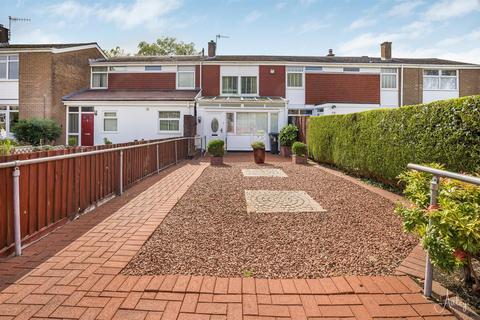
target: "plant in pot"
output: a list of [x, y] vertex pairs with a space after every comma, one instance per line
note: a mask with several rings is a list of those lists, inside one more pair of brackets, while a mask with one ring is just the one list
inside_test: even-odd
[[264, 142], [260, 141], [257, 141], [251, 144], [252, 149], [253, 147], [254, 156], [254, 160], [256, 164], [263, 164], [265, 161], [265, 146]]
[[307, 164], [307, 155], [308, 151], [307, 149], [307, 145], [301, 142], [294, 142], [292, 146], [292, 154], [293, 152], [292, 158], [292, 162], [295, 164]]
[[210, 155], [210, 161], [211, 165], [222, 165], [223, 163], [224, 147], [224, 141], [219, 139], [213, 139], [215, 140], [210, 140], [207, 146], [207, 151]]
[[291, 147], [293, 143], [297, 140], [298, 133], [298, 129], [295, 125], [289, 124], [281, 129], [279, 134], [280, 148], [280, 152], [281, 156], [288, 157], [291, 155]]

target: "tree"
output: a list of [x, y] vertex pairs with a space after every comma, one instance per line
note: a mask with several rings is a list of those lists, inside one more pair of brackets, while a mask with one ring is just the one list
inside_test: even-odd
[[197, 54], [194, 43], [184, 43], [183, 41], [179, 41], [173, 37], [162, 37], [157, 39], [155, 43], [148, 43], [145, 41], [140, 42], [138, 45], [138, 55], [152, 56], [157, 55], [192, 55]]
[[124, 49], [123, 49], [118, 46], [115, 46], [117, 47], [111, 49], [107, 51], [105, 51], [105, 54], [109, 57], [127, 56], [130, 54], [125, 53]]

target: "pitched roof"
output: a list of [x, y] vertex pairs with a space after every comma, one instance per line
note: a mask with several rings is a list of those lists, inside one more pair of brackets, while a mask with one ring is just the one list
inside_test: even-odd
[[89, 42], [87, 43], [74, 43], [52, 44], [12, 44], [0, 45], [0, 49], [6, 48], [11, 49], [61, 49], [74, 47], [90, 45], [99, 45], [95, 42]]
[[290, 56], [268, 55], [218, 55], [214, 57], [209, 57], [198, 55], [188, 56], [128, 56], [114, 57], [107, 59], [97, 59], [96, 62], [128, 63], [181, 62], [195, 62], [206, 61], [229, 62], [285, 62], [308, 63], [336, 63], [343, 64], [347, 63], [352, 64], [415, 64], [438, 65], [475, 65], [475, 64], [435, 58], [394, 58], [387, 60], [383, 60], [379, 57], [359, 56], [355, 57], [341, 56]]
[[127, 90], [93, 89], [88, 89], [68, 95], [63, 97], [63, 101], [193, 101], [200, 90]]

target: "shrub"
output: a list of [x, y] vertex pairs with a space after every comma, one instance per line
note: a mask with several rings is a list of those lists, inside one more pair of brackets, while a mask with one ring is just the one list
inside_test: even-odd
[[467, 97], [393, 109], [384, 109], [351, 114], [310, 117], [308, 125], [307, 135], [309, 156], [316, 161], [334, 165], [348, 172], [375, 179], [391, 185], [396, 185], [398, 175], [405, 170], [408, 163], [430, 163], [434, 162], [444, 164], [446, 169], [459, 172], [474, 172], [480, 164], [480, 96]]
[[105, 136], [103, 140], [105, 145], [110, 145], [113, 143], [106, 137]]
[[68, 138], [68, 144], [70, 147], [74, 147], [78, 145], [78, 138], [75, 136], [73, 136]]
[[224, 141], [219, 139], [213, 139], [215, 140], [210, 140], [207, 146], [207, 150], [212, 156], [216, 157], [220, 157], [224, 155]]
[[[432, 175], [426, 173], [414, 171], [407, 171], [398, 177], [405, 185], [405, 195], [412, 202], [413, 206], [398, 205], [396, 211], [403, 219], [404, 229], [420, 236], [422, 245], [428, 252], [433, 264], [444, 270], [449, 272], [459, 267], [464, 267], [465, 274], [464, 279], [470, 286], [474, 281], [479, 287], [480, 281], [473, 271], [472, 259], [476, 258], [480, 252], [480, 187], [446, 178], [441, 178], [438, 193], [438, 200], [439, 208], [435, 210], [427, 210], [429, 205], [429, 185]], [[444, 168], [440, 165], [435, 164], [427, 166], [438, 168]]]
[[289, 124], [281, 129], [279, 135], [280, 146], [286, 146], [290, 147], [297, 139], [298, 133], [298, 129], [295, 125]]
[[264, 142], [260, 141], [256, 141], [252, 143], [251, 146], [254, 149], [265, 149], [265, 145]]
[[33, 145], [38, 145], [43, 144], [52, 143], [59, 137], [61, 133], [61, 129], [59, 125], [54, 121], [49, 119], [30, 119], [26, 120], [19, 120], [17, 124], [13, 128], [13, 132], [17, 140], [21, 142], [26, 143]]
[[301, 142], [294, 142], [292, 146], [292, 153], [297, 156], [306, 156], [307, 154], [307, 145]]

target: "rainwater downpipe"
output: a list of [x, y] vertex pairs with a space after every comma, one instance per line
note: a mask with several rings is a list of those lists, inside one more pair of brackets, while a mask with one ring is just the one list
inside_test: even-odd
[[400, 87], [400, 107], [403, 106], [403, 97], [404, 85], [403, 87], [404, 79], [404, 75], [403, 73], [404, 67], [403, 63], [401, 66]]

